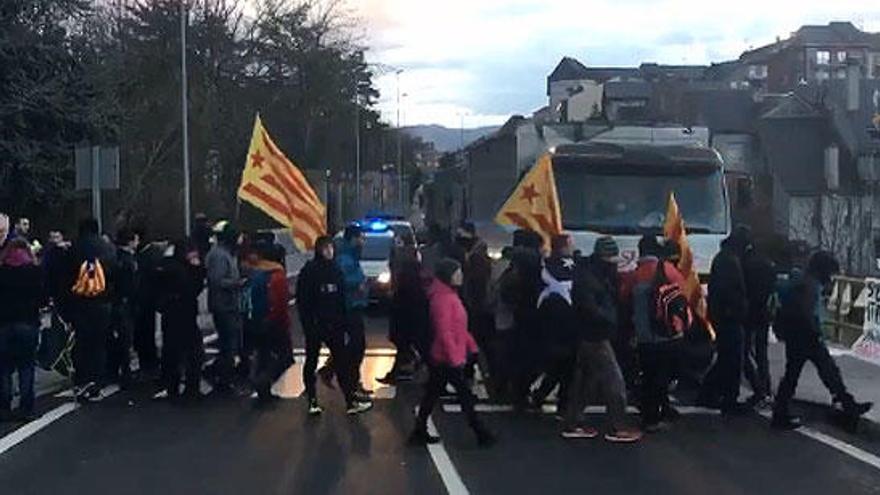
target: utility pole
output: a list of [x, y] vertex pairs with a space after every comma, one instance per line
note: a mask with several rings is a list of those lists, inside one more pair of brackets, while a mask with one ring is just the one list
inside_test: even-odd
[[357, 92], [357, 81], [355, 87], [355, 132], [356, 162], [356, 175], [355, 179], [356, 183], [356, 196], [355, 200], [356, 208], [355, 214], [358, 216], [362, 215], [361, 208], [361, 148], [360, 121], [360, 115], [359, 96]]
[[397, 96], [396, 95], [397, 103], [397, 161], [398, 183], [398, 201], [402, 214], [404, 209], [403, 177], [402, 162], [402, 132], [400, 119], [401, 103], [400, 80], [400, 75], [403, 71], [403, 69], [397, 69], [395, 72], [396, 76]]
[[180, 24], [181, 38], [181, 74], [182, 136], [183, 158], [184, 190], [184, 197], [185, 233], [188, 238], [191, 233], [191, 195], [189, 154], [188, 119], [188, 82], [186, 52], [186, 36], [187, 18], [188, 14], [186, 4], [186, 0], [181, 0]]

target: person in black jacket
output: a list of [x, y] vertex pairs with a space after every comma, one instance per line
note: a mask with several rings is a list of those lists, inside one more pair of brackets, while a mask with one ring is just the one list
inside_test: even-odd
[[[135, 314], [133, 344], [138, 358], [139, 368], [139, 375], [144, 379], [149, 380], [158, 376], [159, 362], [159, 356], [156, 344], [156, 302], [159, 292], [157, 277], [157, 271], [162, 260], [165, 244], [152, 242], [140, 249], [136, 256], [136, 261], [139, 273], [138, 282], [135, 288]], [[143, 233], [138, 235], [143, 240]]]
[[305, 265], [298, 276], [296, 292], [298, 310], [304, 333], [306, 344], [306, 360], [303, 370], [303, 378], [309, 405], [309, 415], [320, 415], [323, 411], [317, 399], [316, 372], [321, 346], [325, 343], [330, 350], [332, 364], [345, 398], [348, 414], [359, 414], [372, 408], [372, 404], [367, 397], [356, 396], [354, 388], [356, 377], [353, 375], [345, 342], [346, 330], [346, 314], [344, 294], [344, 276], [334, 259], [335, 250], [332, 238], [328, 236], [323, 236], [317, 239], [315, 247], [315, 257]]
[[840, 370], [829, 353], [821, 327], [820, 313], [822, 290], [832, 282], [831, 277], [839, 272], [839, 264], [829, 252], [819, 252], [811, 256], [805, 276], [792, 281], [781, 296], [782, 305], [774, 325], [774, 331], [784, 339], [786, 348], [786, 361], [785, 374], [779, 385], [773, 409], [772, 428], [791, 429], [800, 426], [800, 419], [789, 414], [789, 402], [794, 395], [803, 366], [808, 360], [814, 364], [823, 383], [832, 395], [834, 403], [842, 405], [845, 429], [855, 432], [859, 417], [869, 411], [874, 404], [867, 402], [857, 402], [844, 385]]
[[540, 332], [542, 328], [537, 307], [538, 297], [542, 287], [541, 280], [541, 247], [544, 239], [536, 232], [522, 229], [514, 232], [513, 239], [514, 248], [511, 257], [511, 263], [517, 274], [515, 284], [504, 291], [513, 296], [510, 300], [513, 304], [514, 324], [512, 335], [510, 359], [512, 364], [512, 399], [515, 408], [520, 411], [529, 407], [529, 392], [531, 384], [536, 380], [541, 370], [539, 356], [534, 352], [541, 340]]
[[201, 331], [197, 325], [198, 307], [198, 295], [204, 289], [205, 269], [201, 262], [197, 246], [179, 240], [169, 244], [159, 265], [156, 270], [156, 280], [159, 290], [156, 305], [162, 316], [162, 387], [167, 393], [169, 400], [176, 401], [181, 395], [180, 390], [181, 378], [184, 378], [185, 390], [183, 396], [188, 399], [196, 399], [201, 397], [200, 387], [203, 356], [203, 343]]
[[768, 342], [771, 319], [770, 300], [776, 289], [776, 267], [772, 260], [755, 246], [746, 253], [743, 268], [749, 306], [748, 317], [745, 327], [744, 373], [753, 391], [753, 395], [748, 402], [762, 407], [769, 404], [772, 392], [768, 353]]
[[[44, 275], [41, 268], [37, 266], [26, 240], [22, 239], [12, 239], [4, 250], [0, 264], [0, 333], [0, 420], [18, 419], [27, 421], [34, 418], [34, 400], [35, 358], [39, 335], [39, 310], [45, 299], [43, 279]], [[20, 397], [19, 408], [15, 416], [11, 414], [12, 376], [17, 371]]]
[[108, 349], [109, 379], [120, 384], [124, 389], [131, 383], [131, 365], [130, 360], [134, 329], [134, 306], [139, 276], [136, 255], [140, 240], [138, 235], [129, 229], [122, 229], [117, 235], [117, 265], [116, 286], [114, 291], [113, 312], [110, 338]]
[[721, 250], [712, 263], [708, 288], [709, 292], [708, 303], [709, 316], [717, 334], [717, 359], [706, 378], [698, 402], [707, 407], [720, 408], [724, 414], [741, 414], [747, 410], [738, 401], [743, 364], [744, 340], [744, 327], [748, 314], [748, 295], [742, 265], [742, 261], [751, 244], [751, 233], [747, 227], [741, 226], [736, 228], [729, 238], [722, 242]]

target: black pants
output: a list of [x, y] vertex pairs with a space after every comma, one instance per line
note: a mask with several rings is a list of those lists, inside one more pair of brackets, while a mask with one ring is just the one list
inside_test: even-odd
[[149, 371], [158, 369], [159, 365], [158, 351], [156, 345], [156, 310], [152, 302], [146, 301], [137, 304], [136, 310], [133, 344], [138, 357], [139, 367], [141, 371]]
[[527, 405], [531, 385], [538, 377], [541, 371], [541, 360], [542, 352], [540, 339], [532, 335], [529, 328], [514, 327], [512, 337], [511, 370], [513, 374], [512, 379], [512, 400], [515, 407], [520, 408]]
[[114, 304], [111, 327], [108, 336], [108, 377], [111, 381], [126, 385], [130, 379], [131, 371], [131, 350], [133, 342], [134, 328], [134, 314], [133, 305], [127, 301], [120, 301]]
[[784, 415], [788, 413], [789, 402], [794, 395], [803, 367], [807, 361], [811, 361], [816, 368], [823, 383], [831, 394], [835, 401], [840, 401], [846, 406], [853, 404], [853, 398], [846, 389], [839, 369], [824, 343], [817, 338], [808, 338], [801, 340], [790, 339], [786, 341], [786, 364], [785, 373], [778, 388], [774, 409], [775, 413]]
[[550, 346], [544, 366], [544, 374], [539, 387], [532, 393], [532, 400], [533, 404], [541, 405], [555, 388], [559, 386], [557, 409], [561, 415], [566, 408], [570, 384], [574, 371], [576, 355], [572, 350], [577, 344], [573, 342], [567, 350], [557, 346]]
[[743, 369], [745, 376], [756, 396], [765, 398], [771, 394], [771, 382], [769, 366], [768, 347], [769, 324], [763, 323], [750, 323], [745, 330], [745, 339]]
[[729, 321], [716, 323], [717, 343], [717, 359], [706, 378], [704, 385], [702, 396], [712, 402], [719, 401], [722, 409], [735, 406], [738, 400], [742, 375], [743, 349], [744, 345], [743, 326], [738, 322]]
[[444, 393], [447, 383], [453, 386], [469, 424], [475, 432], [482, 432], [484, 428], [475, 411], [475, 398], [467, 384], [463, 367], [452, 368], [454, 367], [430, 365], [429, 370], [429, 376], [419, 408], [416, 425], [416, 429], [424, 431], [427, 427], [427, 422], [440, 396]]
[[111, 319], [112, 306], [109, 302], [91, 301], [78, 301], [73, 309], [73, 325], [75, 333], [74, 362], [75, 374], [74, 381], [77, 386], [83, 386], [90, 383], [102, 384], [107, 367], [107, 345]]
[[673, 378], [681, 350], [681, 342], [679, 340], [653, 344], [642, 344], [638, 346], [639, 360], [642, 374], [641, 379], [640, 399], [641, 403], [640, 407], [643, 423], [647, 425], [655, 424], [661, 420], [664, 410], [670, 407], [668, 393], [670, 382]]
[[353, 401], [353, 394], [356, 383], [352, 374], [352, 368], [348, 361], [348, 351], [345, 344], [345, 334], [342, 324], [320, 322], [313, 328], [304, 328], [306, 351], [306, 358], [303, 370], [303, 378], [306, 394], [309, 400], [317, 398], [316, 377], [316, 371], [322, 344], [327, 346], [330, 351], [330, 358], [329, 363], [337, 377], [341, 389], [349, 406]]
[[293, 364], [292, 347], [288, 328], [268, 322], [261, 325], [248, 335], [246, 349], [249, 346], [254, 357], [254, 363], [250, 372], [251, 380], [258, 395], [262, 398], [270, 397], [272, 384]]
[[162, 380], [170, 398], [179, 395], [179, 387], [182, 379], [185, 384], [187, 394], [195, 395], [199, 392], [203, 359], [203, 344], [201, 332], [196, 323], [194, 314], [189, 317], [183, 316], [166, 315], [163, 319], [162, 346]]
[[349, 337], [348, 344], [346, 348], [349, 361], [350, 371], [354, 386], [361, 386], [361, 367], [365, 356], [366, 346], [364, 315], [362, 309], [353, 309], [347, 317], [346, 331]]

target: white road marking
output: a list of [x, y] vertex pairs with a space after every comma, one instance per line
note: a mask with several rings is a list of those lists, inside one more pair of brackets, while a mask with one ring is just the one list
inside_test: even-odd
[[[44, 414], [40, 417], [32, 421], [27, 423], [0, 439], [0, 454], [4, 453], [66, 415], [82, 407], [77, 402], [67, 402]], [[115, 385], [111, 385], [102, 389], [102, 400], [114, 394], [119, 391], [119, 387]]]
[[[451, 495], [465, 495], [470, 494], [468, 490], [451, 460], [443, 444], [443, 443], [427, 445], [427, 449], [442, 480], [447, 491]], [[427, 429], [429, 434], [439, 436], [435, 424], [430, 416], [427, 423]]]

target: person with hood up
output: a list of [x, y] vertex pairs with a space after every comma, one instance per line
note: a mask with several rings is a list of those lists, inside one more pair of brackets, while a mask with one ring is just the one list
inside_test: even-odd
[[584, 425], [584, 411], [590, 393], [598, 391], [606, 406], [606, 419], [609, 429], [604, 436], [608, 442], [631, 443], [641, 440], [641, 432], [626, 425], [625, 415], [627, 399], [624, 379], [611, 344], [618, 327], [618, 310], [619, 280], [617, 262], [619, 255], [619, 248], [614, 238], [605, 236], [596, 240], [593, 254], [589, 257], [578, 260], [575, 270], [572, 291], [572, 300], [580, 325], [575, 368], [565, 418], [565, 428], [562, 433], [562, 438], [571, 439], [594, 438], [600, 434], [597, 429]]
[[336, 262], [343, 275], [343, 294], [345, 302], [346, 330], [349, 338], [348, 343], [348, 364], [351, 368], [351, 373], [354, 378], [355, 391], [362, 396], [368, 396], [372, 394], [371, 390], [365, 389], [361, 380], [360, 371], [364, 358], [366, 347], [364, 313], [368, 305], [368, 293], [365, 274], [361, 265], [361, 252], [366, 241], [364, 233], [361, 227], [357, 225], [351, 225], [345, 228]]
[[748, 296], [742, 264], [744, 258], [751, 245], [751, 232], [748, 227], [738, 226], [730, 236], [722, 242], [721, 249], [712, 262], [708, 287], [708, 305], [709, 317], [716, 331], [717, 339], [717, 359], [706, 377], [698, 402], [707, 407], [720, 408], [723, 414], [730, 415], [744, 414], [747, 410], [739, 400], [740, 389], [743, 367], [744, 337], [744, 328], [748, 314]]
[[774, 405], [771, 426], [780, 429], [794, 429], [801, 425], [800, 419], [790, 414], [789, 404], [795, 392], [804, 365], [809, 360], [816, 368], [820, 378], [831, 394], [835, 404], [840, 404], [843, 411], [844, 428], [851, 432], [855, 431], [859, 418], [874, 406], [869, 402], [857, 402], [847, 389], [843, 381], [840, 370], [829, 352], [821, 327], [822, 291], [832, 283], [832, 276], [839, 273], [840, 267], [834, 256], [827, 252], [818, 252], [811, 257], [804, 275], [792, 281], [781, 299], [781, 306], [773, 329], [785, 341], [786, 357], [785, 373], [779, 385]]
[[242, 288], [246, 282], [241, 275], [236, 252], [240, 243], [241, 236], [239, 232], [231, 223], [226, 222], [219, 225], [216, 245], [211, 248], [206, 257], [206, 262], [208, 289], [208, 307], [212, 315], [218, 335], [220, 352], [217, 359], [217, 380], [214, 390], [223, 393], [231, 391], [236, 362], [242, 345], [243, 324], [241, 310]]
[[[0, 421], [13, 420], [28, 421], [35, 418], [34, 404], [35, 400], [35, 358], [39, 337], [39, 311], [45, 299], [43, 271], [37, 265], [27, 241], [23, 239], [13, 239], [2, 253], [0, 260], [0, 340]], [[11, 411], [12, 387], [12, 373], [17, 373], [20, 399], [18, 410], [14, 416]]]
[[[464, 278], [462, 289], [462, 298], [469, 316], [470, 330], [484, 354], [491, 349], [490, 344], [494, 328], [493, 322], [494, 318], [489, 307], [487, 299], [492, 272], [492, 262], [488, 254], [488, 246], [477, 234], [475, 225], [471, 222], [463, 222], [456, 232], [456, 245], [462, 253], [462, 267]], [[491, 373], [487, 366], [480, 366], [484, 377], [488, 377]], [[488, 355], [482, 364], [494, 361]], [[472, 376], [472, 371], [468, 372]]]
[[314, 258], [305, 265], [298, 276], [296, 290], [298, 311], [304, 332], [306, 349], [306, 359], [303, 369], [303, 376], [310, 415], [319, 415], [324, 411], [318, 401], [316, 382], [316, 370], [322, 344], [326, 344], [330, 351], [330, 363], [337, 377], [346, 402], [347, 414], [354, 415], [367, 411], [372, 407], [372, 403], [368, 398], [359, 396], [355, 389], [355, 377], [346, 345], [346, 325], [345, 280], [342, 272], [335, 260], [335, 247], [332, 239], [328, 235], [317, 238]]
[[517, 276], [509, 278], [500, 289], [500, 297], [513, 305], [514, 324], [510, 357], [513, 363], [512, 396], [514, 407], [520, 411], [528, 408], [530, 387], [540, 371], [540, 360], [534, 351], [541, 341], [540, 333], [542, 328], [537, 307], [537, 302], [541, 287], [541, 250], [544, 239], [534, 231], [520, 229], [513, 233], [513, 249], [511, 264]]
[[428, 289], [430, 316], [433, 335], [430, 346], [429, 359], [429, 376], [418, 411], [415, 428], [410, 437], [410, 444], [421, 445], [437, 443], [441, 439], [428, 433], [427, 428], [427, 421], [435, 405], [449, 383], [455, 390], [464, 412], [480, 446], [485, 447], [493, 445], [496, 440], [479, 419], [475, 411], [475, 398], [468, 386], [465, 374], [465, 366], [470, 356], [478, 352], [476, 343], [468, 330], [468, 316], [457, 291], [463, 283], [463, 275], [460, 264], [455, 260], [447, 258], [440, 261], [435, 265], [435, 278]]
[[[178, 240], [168, 244], [156, 268], [155, 279], [158, 289], [157, 293], [156, 308], [162, 315], [162, 352], [161, 356], [162, 376], [161, 385], [169, 400], [176, 401], [182, 397], [192, 401], [201, 397], [200, 387], [203, 356], [202, 333], [197, 324], [198, 308], [198, 296], [203, 289], [206, 271], [201, 261], [197, 247], [182, 240]], [[185, 386], [183, 395], [180, 391], [181, 380]]]

